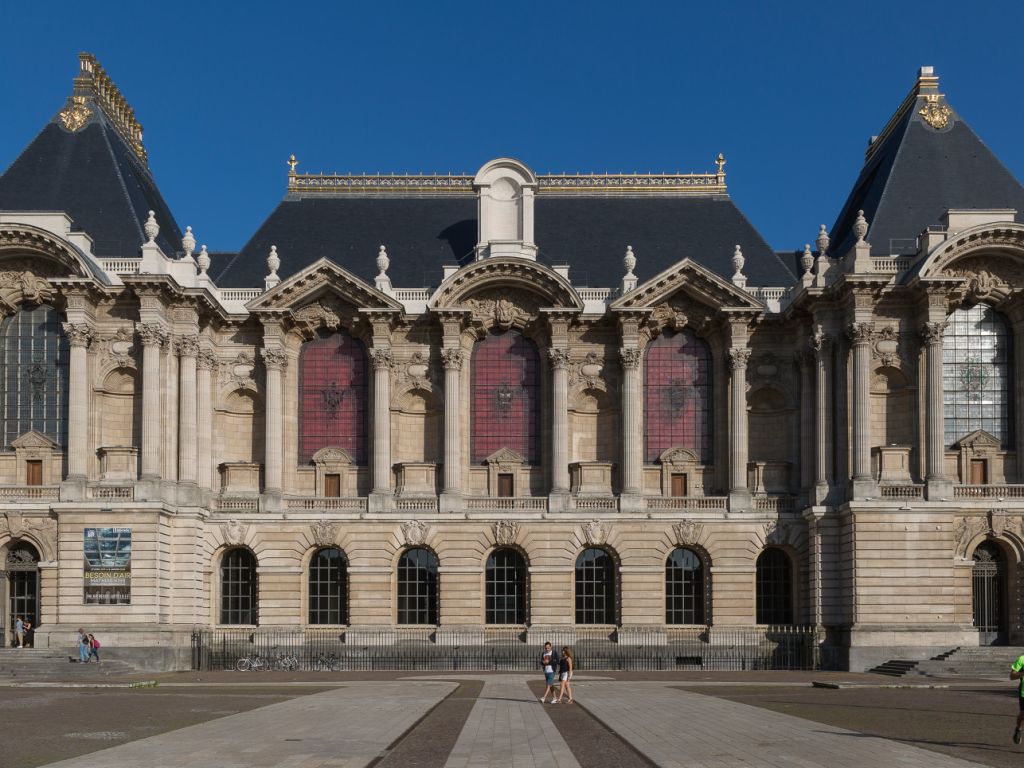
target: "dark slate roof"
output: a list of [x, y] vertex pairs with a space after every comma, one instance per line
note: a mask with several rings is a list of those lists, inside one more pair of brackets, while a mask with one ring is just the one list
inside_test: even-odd
[[67, 131], [56, 116], [36, 137], [0, 178], [0, 211], [63, 211], [73, 219], [73, 229], [84, 231], [92, 237], [94, 254], [101, 257], [125, 258], [138, 256], [140, 245], [146, 240], [142, 229], [150, 209], [154, 211], [161, 231], [156, 241], [167, 254], [182, 252], [181, 233], [150, 172], [127, 145], [102, 111], [90, 102], [93, 113], [86, 125], [77, 132]]
[[[379, 245], [386, 245], [391, 264], [388, 274], [395, 287], [436, 287], [442, 279], [442, 265], [471, 262], [477, 235], [477, 201], [474, 194], [422, 195], [392, 193], [380, 195], [290, 196], [280, 203], [236, 257], [210, 270], [215, 283], [224, 287], [260, 287], [267, 272], [266, 257], [271, 245], [276, 245], [282, 262], [278, 274], [284, 279], [324, 256], [372, 284], [376, 272], [375, 261]], [[750, 285], [782, 286], [792, 284], [794, 275], [726, 195], [649, 195], [630, 197], [580, 193], [545, 195], [542, 191], [535, 199], [535, 236], [542, 263], [570, 265], [570, 280], [577, 286], [616, 287], [623, 274], [622, 259], [627, 245], [632, 245], [639, 262], [635, 272], [644, 281], [688, 256], [728, 279], [733, 273], [731, 262], [735, 244], [740, 244], [747, 262], [744, 270]]]
[[[941, 215], [948, 209], [1016, 208], [1018, 222], [1024, 214], [1024, 188], [938, 92], [937, 78], [922, 77], [868, 153], [864, 167], [831, 232], [831, 253], [843, 255], [855, 241], [851, 230], [859, 209], [863, 210], [870, 227], [867, 238], [875, 256], [916, 252], [915, 238], [930, 225], [939, 224]], [[948, 125], [937, 129], [928, 124], [920, 112], [926, 105], [929, 94], [950, 110]]]

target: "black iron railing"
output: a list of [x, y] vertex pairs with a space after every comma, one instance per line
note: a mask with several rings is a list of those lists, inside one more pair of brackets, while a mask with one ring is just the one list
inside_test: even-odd
[[197, 629], [192, 636], [192, 663], [195, 670], [235, 669], [240, 659], [261, 659], [263, 669], [334, 670], [532, 671], [538, 669], [541, 644], [548, 639], [557, 647], [571, 645], [578, 670], [811, 670], [829, 666], [827, 659], [823, 665], [823, 634], [813, 627], [781, 626], [750, 628], [686, 627], [647, 630], [576, 628], [554, 631], [528, 642], [526, 630], [512, 628], [460, 631], [441, 627], [361, 629], [279, 629], [267, 628]]

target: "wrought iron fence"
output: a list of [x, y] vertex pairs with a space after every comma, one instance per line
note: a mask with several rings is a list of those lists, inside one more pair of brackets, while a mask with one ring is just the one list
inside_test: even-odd
[[261, 658], [265, 669], [273, 669], [281, 659], [297, 659], [299, 670], [408, 670], [451, 671], [464, 670], [531, 671], [538, 669], [541, 644], [549, 639], [557, 647], [571, 645], [577, 668], [582, 671], [635, 670], [811, 670], [831, 666], [823, 652], [824, 635], [813, 627], [795, 626], [736, 628], [705, 626], [644, 630], [605, 628], [568, 628], [541, 634], [513, 628], [488, 628], [484, 630], [447, 629], [442, 627], [361, 629], [197, 629], [192, 636], [192, 665], [195, 670], [234, 670], [240, 659]]

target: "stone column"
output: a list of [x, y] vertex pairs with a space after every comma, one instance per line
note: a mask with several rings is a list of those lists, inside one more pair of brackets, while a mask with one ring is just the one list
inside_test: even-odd
[[620, 348], [620, 358], [623, 370], [622, 409], [622, 454], [623, 468], [622, 495], [640, 496], [643, 492], [642, 474], [643, 470], [643, 449], [642, 444], [643, 404], [641, 388], [641, 367], [642, 353], [639, 348]]
[[70, 346], [68, 408], [68, 480], [82, 484], [86, 483], [88, 471], [88, 409], [89, 387], [87, 349], [93, 333], [92, 325], [85, 323], [68, 323], [62, 325]]
[[815, 504], [821, 504], [825, 501], [829, 491], [828, 474], [828, 465], [829, 457], [828, 450], [829, 438], [828, 427], [829, 363], [832, 347], [832, 341], [819, 326], [811, 340], [811, 344], [815, 359], [814, 414], [814, 433], [815, 445], [814, 468], [814, 491], [811, 498]]
[[568, 374], [569, 354], [564, 348], [549, 348], [548, 353], [552, 369], [552, 413], [551, 494], [569, 494], [568, 446]]
[[138, 326], [139, 335], [143, 345], [142, 440], [142, 480], [160, 480], [160, 441], [164, 426], [161, 419], [160, 394], [161, 379], [160, 370], [161, 348], [167, 337], [167, 332], [159, 323], [146, 323]]
[[813, 387], [813, 359], [810, 352], [806, 349], [796, 352], [795, 357], [800, 378], [800, 399], [799, 430], [800, 438], [799, 445], [800, 469], [796, 484], [802, 492], [809, 493], [809, 489], [814, 482], [814, 459], [815, 455], [813, 406], [814, 402]]
[[390, 378], [393, 361], [391, 349], [387, 347], [379, 347], [372, 350], [371, 359], [374, 375], [373, 430], [373, 459], [372, 470], [373, 494], [380, 496], [391, 496], [391, 472]]
[[951, 485], [945, 473], [944, 402], [943, 369], [943, 336], [947, 322], [926, 322], [922, 328], [922, 339], [925, 345], [926, 355], [926, 462], [925, 473], [929, 499], [951, 498]]
[[262, 351], [266, 372], [265, 444], [264, 494], [272, 499], [279, 499], [283, 492], [282, 483], [282, 375], [287, 366], [287, 355], [282, 349], [270, 348]]
[[460, 402], [461, 376], [464, 354], [460, 347], [449, 347], [442, 350], [442, 359], [445, 372], [444, 461], [444, 481], [443, 488], [446, 495], [460, 496], [462, 491], [461, 442], [461, 406]]
[[211, 396], [212, 372], [216, 364], [216, 357], [212, 351], [203, 350], [197, 360], [197, 386], [196, 405], [198, 428], [197, 472], [196, 477], [199, 488], [205, 491], [212, 491], [213, 481], [212, 452], [212, 427], [213, 417]]
[[853, 498], [860, 499], [874, 495], [874, 485], [871, 470], [870, 378], [871, 349], [870, 344], [872, 329], [871, 322], [853, 322], [849, 328], [849, 335], [852, 345], [853, 371], [853, 408], [854, 414], [852, 434], [853, 454]]
[[178, 479], [180, 483], [187, 485], [195, 485], [197, 478], [197, 378], [196, 374], [198, 349], [198, 336], [193, 334], [180, 337], [176, 340], [176, 350], [179, 356], [179, 402]]
[[730, 510], [735, 502], [749, 508], [748, 467], [748, 426], [746, 380], [746, 369], [750, 354], [750, 350], [744, 347], [728, 349], [728, 359], [731, 376], [730, 433]]

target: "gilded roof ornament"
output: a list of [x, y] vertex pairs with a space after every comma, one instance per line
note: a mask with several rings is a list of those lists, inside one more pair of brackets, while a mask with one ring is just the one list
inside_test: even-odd
[[[116, 85], [106, 73], [95, 57], [89, 53], [80, 53], [80, 72], [74, 80], [74, 95], [68, 109], [59, 114], [67, 130], [79, 130], [89, 116], [82, 117], [82, 109], [89, 110], [85, 102], [90, 101], [101, 110], [121, 137], [143, 164], [147, 166], [147, 154], [142, 142], [142, 126], [136, 118], [134, 110], [128, 103]], [[81, 121], [77, 128], [73, 128], [68, 123], [69, 118], [75, 123]], [[71, 111], [71, 115], [66, 119], [64, 113]]]
[[940, 94], [927, 94], [925, 97], [925, 104], [918, 112], [925, 122], [934, 129], [939, 130], [947, 126], [952, 115], [952, 111], [946, 104], [942, 103]]
[[289, 166], [289, 175], [292, 176], [296, 175], [296, 167], [298, 163], [295, 155], [291, 154], [286, 164]]
[[86, 104], [86, 99], [82, 96], [71, 96], [66, 106], [59, 114], [62, 123], [67, 130], [72, 132], [76, 132], [83, 128], [88, 120], [93, 114]]

